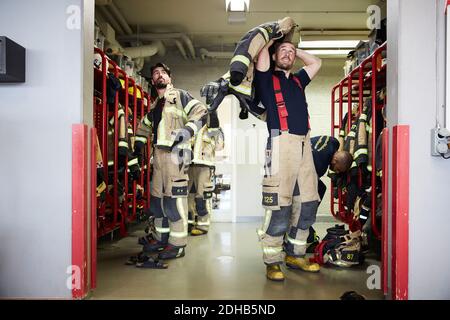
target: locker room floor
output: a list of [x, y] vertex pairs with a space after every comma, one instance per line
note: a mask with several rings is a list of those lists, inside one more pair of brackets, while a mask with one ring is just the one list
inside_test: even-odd
[[[380, 265], [378, 261], [367, 259], [364, 265], [348, 269], [326, 267], [316, 274], [294, 271], [285, 268], [286, 281], [280, 283], [266, 280], [260, 244], [257, 240], [256, 230], [261, 223], [251, 223], [213, 223], [209, 235], [198, 237], [190, 237], [185, 257], [168, 261], [170, 267], [164, 270], [152, 269], [139, 269], [133, 266], [123, 265], [128, 257], [138, 252], [141, 247], [137, 243], [137, 238], [144, 234], [143, 227], [131, 232], [129, 236], [118, 241], [104, 241], [99, 244], [98, 253], [97, 288], [92, 295], [91, 299], [171, 299], [190, 300], [205, 299], [209, 300], [246, 299], [279, 299], [283, 300], [296, 299], [338, 299], [345, 291], [354, 290], [363, 295], [368, 299], [384, 299], [381, 290], [369, 290], [365, 284], [369, 276], [366, 272], [368, 265]], [[329, 223], [316, 223], [315, 227], [321, 238], [325, 235]]]

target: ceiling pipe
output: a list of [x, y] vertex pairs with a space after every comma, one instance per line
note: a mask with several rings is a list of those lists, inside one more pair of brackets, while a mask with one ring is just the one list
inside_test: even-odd
[[182, 33], [181, 38], [185, 43], [187, 47], [190, 52], [192, 58], [195, 59], [196, 57], [195, 50], [193, 44], [191, 40], [187, 35], [183, 34]]
[[114, 3], [111, 3], [108, 7], [116, 18], [118, 23], [119, 23], [125, 32], [125, 33], [129, 35], [133, 33], [132, 29], [130, 27], [124, 17], [120, 11]]
[[182, 44], [179, 40], [175, 39], [174, 38], [174, 42], [176, 46], [185, 60], [189, 59], [188, 58], [188, 57], [184, 48]]
[[141, 71], [143, 69], [145, 61], [144, 58], [138, 58], [134, 60], [135, 64], [134, 66], [137, 72]]
[[118, 37], [119, 42], [120, 41], [130, 41], [134, 40], [138, 38], [143, 41], [160, 40], [172, 39], [181, 38], [182, 33], [178, 32], [172, 32], [170, 33], [143, 33], [128, 35], [123, 35]]
[[201, 60], [205, 60], [205, 58], [210, 57], [208, 58], [227, 59], [231, 59], [233, 55], [233, 52], [220, 52], [208, 51], [207, 49], [203, 48], [202, 47], [199, 51], [200, 56]]
[[115, 33], [123, 34], [125, 33], [121, 26], [120, 25], [112, 15], [106, 8], [107, 7], [99, 6], [95, 8], [99, 11], [99, 12], [114, 29], [117, 32]]
[[166, 54], [166, 48], [164, 44], [161, 40], [159, 40], [154, 42], [156, 47], [157, 47], [158, 50], [157, 53], [159, 57], [164, 57]]
[[[195, 50], [192, 42], [188, 36], [183, 33], [177, 32], [170, 33], [144, 33], [128, 35], [119, 36], [117, 40], [123, 41], [127, 41], [134, 40], [138, 37], [141, 41], [161, 40], [174, 39], [181, 39], [185, 44], [192, 58], [195, 59], [196, 57]], [[179, 44], [176, 44], [179, 49]]]
[[113, 3], [113, 0], [95, 0], [95, 5], [102, 6], [109, 5]]
[[132, 59], [137, 58], [141, 58], [149, 56], [154, 56], [158, 51], [158, 47], [154, 42], [153, 44], [140, 46], [136, 47], [130, 47], [124, 48], [124, 54]]

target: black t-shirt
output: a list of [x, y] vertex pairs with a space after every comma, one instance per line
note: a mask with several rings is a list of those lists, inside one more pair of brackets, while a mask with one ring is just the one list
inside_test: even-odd
[[311, 138], [312, 150], [313, 158], [316, 171], [319, 178], [323, 176], [327, 172], [328, 168], [331, 163], [333, 155], [339, 148], [339, 142], [336, 138], [328, 136], [319, 136]]
[[255, 87], [255, 99], [263, 104], [267, 111], [267, 125], [269, 132], [274, 129], [280, 129], [280, 124], [273, 85], [272, 75], [278, 76], [280, 82], [281, 90], [288, 114], [287, 118], [289, 133], [300, 135], [306, 135], [309, 129], [308, 114], [306, 99], [304, 89], [311, 81], [306, 71], [303, 68], [294, 74], [299, 80], [303, 89], [300, 89], [297, 83], [293, 78], [293, 73], [287, 79], [283, 71], [274, 71], [270, 70], [262, 72], [255, 70], [255, 77], [253, 83]]

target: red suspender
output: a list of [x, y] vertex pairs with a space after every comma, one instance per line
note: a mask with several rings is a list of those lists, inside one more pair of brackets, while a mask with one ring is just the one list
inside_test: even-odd
[[274, 74], [273, 76], [273, 85], [275, 94], [275, 98], [277, 106], [280, 124], [280, 130], [283, 131], [287, 131], [288, 129], [288, 124], [287, 119], [288, 113], [286, 107], [281, 90], [281, 87], [279, 79]]
[[[279, 78], [274, 75], [273, 76], [273, 86], [275, 94], [275, 98], [277, 106], [280, 124], [280, 130], [283, 131], [288, 131], [288, 124], [287, 120], [288, 114], [287, 110], [281, 90], [281, 86], [280, 83]], [[302, 86], [299, 79], [295, 76], [293, 76], [294, 81], [295, 81], [301, 90], [303, 90]], [[308, 114], [308, 129], [310, 129], [309, 116]]]

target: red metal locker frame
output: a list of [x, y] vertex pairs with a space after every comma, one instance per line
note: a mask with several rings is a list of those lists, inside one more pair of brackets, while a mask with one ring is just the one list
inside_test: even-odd
[[72, 264], [71, 268], [72, 274], [72, 299], [81, 299], [87, 296], [88, 289], [88, 283], [87, 278], [88, 274], [87, 265], [87, 236], [88, 202], [88, 190], [87, 186], [88, 162], [87, 156], [88, 132], [87, 126], [83, 124], [74, 124], [72, 127]]
[[[141, 86], [136, 85], [138, 92], [141, 92], [141, 97], [138, 101], [137, 107], [139, 108], [137, 114], [134, 124], [134, 133], [135, 135], [137, 130], [138, 124], [145, 115], [146, 117], [146, 111], [144, 107], [144, 101], [147, 101], [147, 106], [149, 102], [147, 99], [147, 95], [144, 92]], [[136, 200], [136, 209], [138, 205], [141, 207], [141, 210], [148, 207], [146, 194], [147, 186], [144, 179], [146, 175], [147, 169], [144, 163], [138, 163], [141, 169], [139, 181], [139, 185], [144, 189], [142, 196], [138, 204]]]
[[393, 127], [393, 144], [392, 177], [392, 267], [392, 298], [396, 300], [408, 300], [408, 277], [409, 267], [408, 263], [409, 255], [409, 125], [398, 125]]
[[[121, 231], [121, 235], [124, 235], [124, 221], [123, 217], [119, 223], [118, 216], [121, 211], [118, 204], [118, 185], [117, 183], [118, 177], [118, 111], [119, 93], [117, 92], [115, 97], [114, 108], [112, 112], [108, 109], [106, 93], [107, 89], [106, 79], [107, 79], [107, 69], [103, 67], [101, 72], [95, 69], [94, 74], [101, 73], [102, 106], [100, 115], [96, 114], [99, 111], [97, 107], [94, 114], [94, 123], [101, 126], [100, 130], [101, 134], [100, 140], [104, 169], [105, 182], [109, 185], [108, 138], [109, 121], [110, 116], [114, 116], [114, 162], [113, 169], [114, 181], [112, 181], [113, 190], [113, 196], [107, 191], [105, 201], [98, 204], [97, 208], [98, 212], [98, 218], [97, 222], [98, 228], [97, 233], [97, 237], [101, 237], [119, 228]], [[111, 60], [99, 49], [95, 47], [95, 52], [102, 56], [102, 66], [105, 66], [107, 60], [110, 67], [108, 71], [118, 77], [122, 72], [115, 62]], [[108, 205], [112, 213], [107, 213]], [[98, 117], [102, 118], [99, 124]]]
[[[371, 206], [371, 227], [375, 237], [381, 240], [381, 233], [377, 225], [376, 216], [376, 195], [376, 157], [374, 156], [376, 148], [377, 136], [376, 134], [377, 130], [376, 116], [378, 111], [381, 109], [377, 104], [376, 94], [377, 90], [377, 79], [378, 73], [382, 70], [378, 70], [377, 65], [377, 59], [386, 48], [386, 44], [377, 48], [370, 58], [371, 58], [372, 67], [371, 84], [372, 106], [372, 141], [370, 142], [372, 145], [372, 154], [371, 165], [372, 169], [371, 174], [372, 199]], [[386, 65], [381, 69], [385, 72]]]
[[[147, 176], [146, 174], [146, 200], [147, 198], [146, 205], [146, 209], [150, 209], [150, 203], [151, 195], [150, 191], [151, 183], [150, 175], [151, 177], [151, 169], [150, 160], [152, 152], [152, 143], [151, 139], [148, 139], [147, 144], [147, 155], [145, 164]], [[149, 93], [145, 93], [145, 94], [147, 101], [147, 108], [146, 112], [150, 112], [151, 106], [152, 101]]]
[[[343, 116], [343, 103], [347, 102], [348, 121], [347, 126], [347, 132], [350, 130], [352, 122], [352, 114], [353, 92], [357, 90], [357, 95], [359, 104], [358, 111], [359, 115], [362, 111], [362, 104], [364, 97], [372, 96], [372, 140], [370, 142], [374, 153], [376, 149], [376, 112], [380, 110], [376, 103], [377, 79], [378, 74], [382, 71], [386, 72], [386, 65], [383, 66], [381, 70], [377, 70], [377, 60], [382, 53], [387, 49], [387, 44], [385, 43], [378, 48], [358, 66], [355, 68], [337, 84], [332, 88], [331, 97], [331, 135], [335, 138], [335, 129], [340, 130], [343, 126], [342, 120]], [[335, 202], [333, 191], [333, 185], [330, 186], [331, 197], [330, 206], [331, 214], [337, 219], [345, 223], [349, 224], [351, 230], [360, 227], [354, 224], [351, 212], [353, 208], [349, 208], [345, 209], [344, 200], [344, 196], [340, 188], [338, 191], [338, 198]], [[375, 157], [372, 157], [370, 164], [372, 168], [371, 175], [372, 197], [371, 220], [374, 235], [381, 240], [381, 233], [378, 228], [375, 217], [376, 211], [376, 182]], [[339, 113], [338, 125], [336, 125], [336, 103], [339, 103]], [[336, 90], [339, 90], [339, 96], [336, 100]], [[359, 182], [361, 185], [361, 171], [359, 174]], [[370, 88], [370, 95], [364, 92]], [[337, 203], [338, 211], [334, 210]], [[345, 87], [346, 92], [342, 91]]]
[[[96, 53], [100, 54], [102, 58], [102, 70], [100, 71], [94, 67], [94, 84], [96, 79], [100, 73], [101, 79], [101, 83], [100, 88], [102, 95], [101, 111], [99, 112], [97, 105], [94, 111], [94, 124], [99, 127], [99, 135], [100, 147], [102, 152], [103, 172], [105, 179], [105, 183], [108, 184], [108, 115], [107, 98], [106, 89], [107, 85], [106, 81], [107, 75], [107, 69], [105, 68], [107, 60], [110, 61], [101, 50], [97, 48], [94, 48]], [[99, 232], [99, 236], [102, 234], [103, 230], [108, 229], [106, 217], [106, 207], [108, 203], [112, 204], [113, 200], [108, 191], [104, 202], [99, 203], [97, 208], [99, 221], [97, 220], [96, 224]]]
[[[130, 78], [132, 84], [133, 92], [132, 98], [133, 104], [133, 125], [132, 123], [133, 134], [135, 134], [137, 127], [137, 120], [138, 116], [137, 111], [137, 86], [135, 80]], [[133, 180], [132, 196], [131, 199], [132, 209], [130, 217], [130, 221], [135, 221], [136, 219], [136, 211], [137, 205], [136, 201], [137, 181]]]
[[[135, 116], [133, 118], [133, 135], [136, 131], [139, 117], [137, 107], [137, 89], [141, 90], [141, 101], [145, 96], [147, 100], [148, 112], [150, 109], [150, 97], [148, 93], [143, 91], [141, 87], [137, 86], [134, 79], [128, 76], [126, 72], [117, 66], [117, 64], [106, 56], [102, 50], [95, 48], [95, 52], [100, 54], [102, 58], [102, 66], [109, 62], [109, 71], [116, 77], [124, 81], [123, 86], [116, 94], [114, 104], [114, 110], [108, 110], [106, 93], [107, 85], [107, 72], [106, 68], [102, 68], [102, 71], [95, 69], [94, 73], [95, 75], [94, 82], [99, 86], [102, 93], [102, 99], [101, 108], [96, 105], [94, 112], [94, 123], [96, 124], [99, 134], [100, 145], [104, 166], [104, 175], [107, 182], [108, 180], [108, 138], [109, 118], [114, 116], [114, 155], [113, 178], [112, 185], [114, 190], [112, 195], [107, 192], [105, 201], [97, 203], [97, 237], [101, 237], [119, 228], [122, 237], [127, 235], [126, 227], [127, 223], [136, 220], [136, 182], [133, 182], [133, 194], [129, 194], [128, 189], [128, 178], [129, 180], [127, 159], [124, 172], [124, 186], [125, 194], [123, 203], [119, 203], [118, 184], [118, 154], [119, 130], [118, 116], [119, 102], [123, 103], [126, 123], [126, 130], [128, 130], [128, 115], [129, 99], [132, 98], [132, 108]], [[142, 172], [141, 179], [142, 185], [146, 196], [145, 207], [149, 208], [150, 190], [150, 178], [148, 173], [146, 182], [143, 182], [144, 172]], [[130, 98], [129, 87], [133, 87], [133, 93]], [[112, 214], [107, 213], [108, 204], [111, 208]], [[151, 141], [149, 141], [147, 146], [151, 147]], [[143, 102], [140, 112], [143, 113]], [[132, 207], [131, 214], [129, 207], [131, 203]], [[120, 214], [121, 219], [118, 218]]]

